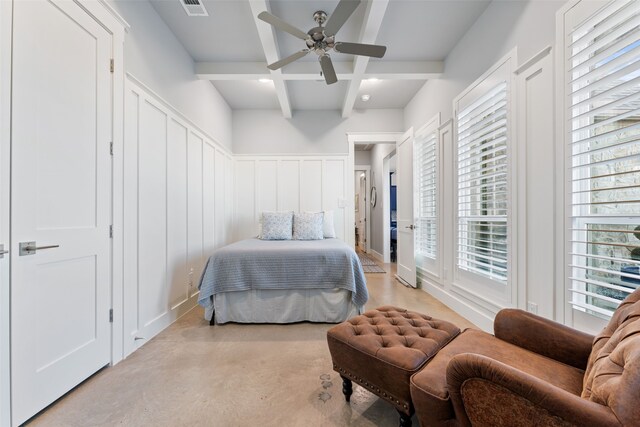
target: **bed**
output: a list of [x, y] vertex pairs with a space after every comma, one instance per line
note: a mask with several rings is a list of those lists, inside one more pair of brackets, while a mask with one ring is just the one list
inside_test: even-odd
[[200, 293], [198, 303], [204, 307], [206, 319], [219, 324], [230, 322], [245, 323], [290, 323], [304, 321], [338, 323], [363, 312], [368, 295], [364, 273], [358, 257], [352, 248], [339, 239], [307, 240], [264, 240], [253, 238], [240, 241], [219, 249], [210, 257], [204, 270], [199, 285]]

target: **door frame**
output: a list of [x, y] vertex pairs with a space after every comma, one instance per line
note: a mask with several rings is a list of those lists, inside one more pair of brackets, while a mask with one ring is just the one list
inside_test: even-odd
[[[405, 132], [347, 132], [348, 149], [347, 170], [347, 176], [353, 177], [355, 172], [355, 143], [361, 143], [386, 144], [396, 144], [398, 138], [402, 136]], [[353, 203], [355, 196], [354, 185], [347, 185], [347, 193], [345, 196], [347, 200], [346, 206], [346, 224], [355, 224], [355, 215]], [[355, 240], [354, 233], [346, 233], [346, 243], [355, 249]], [[384, 252], [384, 262], [389, 263], [389, 250], [387, 247]]]
[[[10, 253], [0, 260], [0, 425], [11, 425], [10, 396], [11, 385], [10, 380], [10, 283]], [[11, 247], [9, 229], [10, 231], [10, 180], [11, 96], [2, 96], [0, 100], [0, 241], [6, 249]], [[11, 94], [12, 25], [12, 2], [0, 1], [0, 92]]]
[[[397, 141], [395, 155], [397, 156], [396, 161], [396, 179], [399, 185], [399, 176], [398, 171], [402, 172], [400, 152], [400, 146], [405, 143], [410, 144], [411, 162], [411, 174], [410, 178], [411, 186], [411, 212], [410, 214], [412, 227], [414, 225], [416, 216], [415, 213], [416, 208], [415, 177], [414, 152], [415, 134], [414, 128], [410, 127], [407, 131], [400, 136]], [[399, 281], [413, 288], [417, 288], [417, 265], [415, 259], [415, 233], [413, 228], [411, 232], [413, 245], [412, 252], [412, 266], [413, 276], [411, 280], [407, 280], [400, 275], [401, 266], [399, 254], [400, 245], [398, 238], [396, 259], [397, 267], [397, 272], [395, 276]], [[397, 217], [397, 229], [401, 230], [400, 223], [401, 219]], [[397, 237], [405, 231], [398, 231]], [[396, 189], [396, 197], [398, 198], [399, 193]], [[397, 199], [398, 206], [399, 202]]]
[[123, 254], [124, 250], [123, 239], [123, 158], [124, 136], [124, 107], [125, 73], [124, 49], [125, 35], [131, 27], [125, 19], [105, 0], [73, 0], [78, 4], [110, 33], [112, 37], [112, 56], [114, 63], [114, 70], [112, 74], [112, 141], [113, 145], [112, 164], [112, 223], [113, 229], [111, 263], [111, 305], [113, 312], [113, 316], [111, 340], [111, 365], [115, 365], [124, 358], [123, 299], [124, 282], [123, 277]]
[[368, 253], [371, 251], [370, 220], [371, 210], [370, 201], [369, 201], [371, 185], [370, 181], [371, 173], [371, 165], [354, 165], [354, 171], [363, 171], [365, 174], [366, 185], [365, 192], [366, 190], [365, 197], [365, 252]]
[[[111, 305], [114, 311], [114, 318], [111, 327], [111, 366], [123, 359], [122, 298], [123, 283], [122, 278], [122, 255], [123, 251], [122, 238], [122, 167], [124, 87], [124, 50], [125, 34], [131, 26], [104, 0], [73, 0], [79, 6], [99, 23], [112, 37], [112, 50], [111, 55], [114, 61], [114, 71], [112, 75], [112, 140], [113, 144], [112, 181], [112, 200], [111, 213], [114, 229], [111, 258], [112, 280], [110, 288], [111, 296]], [[11, 254], [7, 254], [0, 262], [3, 263], [0, 269], [0, 425], [11, 425], [11, 413], [10, 308], [10, 293], [11, 279], [9, 267]], [[10, 185], [11, 149], [11, 96], [4, 96], [0, 100], [0, 237], [6, 248], [11, 248], [9, 206]], [[0, 89], [5, 93], [11, 93], [12, 81], [12, 41], [13, 1], [0, 1]]]

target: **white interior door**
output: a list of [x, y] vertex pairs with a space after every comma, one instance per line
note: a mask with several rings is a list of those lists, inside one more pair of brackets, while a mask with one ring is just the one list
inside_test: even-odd
[[[11, 254], [12, 423], [17, 426], [48, 405], [110, 361], [110, 259], [111, 161], [109, 150], [111, 135], [111, 75], [109, 69], [111, 53], [111, 36], [76, 3], [69, 1], [14, 1], [14, 48], [13, 52]], [[20, 243], [29, 247], [48, 247], [20, 255]]]
[[413, 130], [411, 129], [403, 135], [397, 145], [397, 231], [397, 274], [400, 279], [413, 287], [416, 287], [416, 269], [414, 249], [414, 235], [413, 170]]

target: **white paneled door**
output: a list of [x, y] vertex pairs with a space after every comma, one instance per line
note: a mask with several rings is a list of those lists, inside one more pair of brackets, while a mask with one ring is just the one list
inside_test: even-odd
[[413, 130], [411, 129], [403, 135], [397, 145], [397, 249], [397, 274], [400, 279], [411, 286], [416, 288], [416, 267], [414, 249], [414, 222], [413, 167]]
[[14, 23], [12, 127], [12, 201], [11, 205], [12, 261], [11, 324], [12, 424], [21, 424], [110, 361], [110, 260], [111, 160], [109, 150], [111, 135], [111, 36], [76, 3], [69, 1], [14, 1]]

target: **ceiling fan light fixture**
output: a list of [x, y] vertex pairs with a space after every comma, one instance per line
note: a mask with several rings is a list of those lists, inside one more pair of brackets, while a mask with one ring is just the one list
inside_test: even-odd
[[343, 54], [358, 55], [378, 58], [382, 58], [386, 51], [386, 46], [359, 43], [337, 42], [335, 36], [358, 7], [364, 0], [340, 0], [330, 18], [325, 11], [319, 10], [314, 13], [313, 18], [317, 25], [306, 32], [265, 11], [259, 13], [257, 18], [276, 28], [304, 41], [307, 48], [266, 66], [271, 70], [275, 71], [290, 63], [302, 58], [311, 52], [315, 53], [319, 58], [325, 81], [329, 85], [337, 82], [336, 72], [329, 56], [331, 51]]
[[272, 80], [267, 78], [261, 78], [257, 80], [261, 83], [266, 83], [264, 84], [272, 82]]

